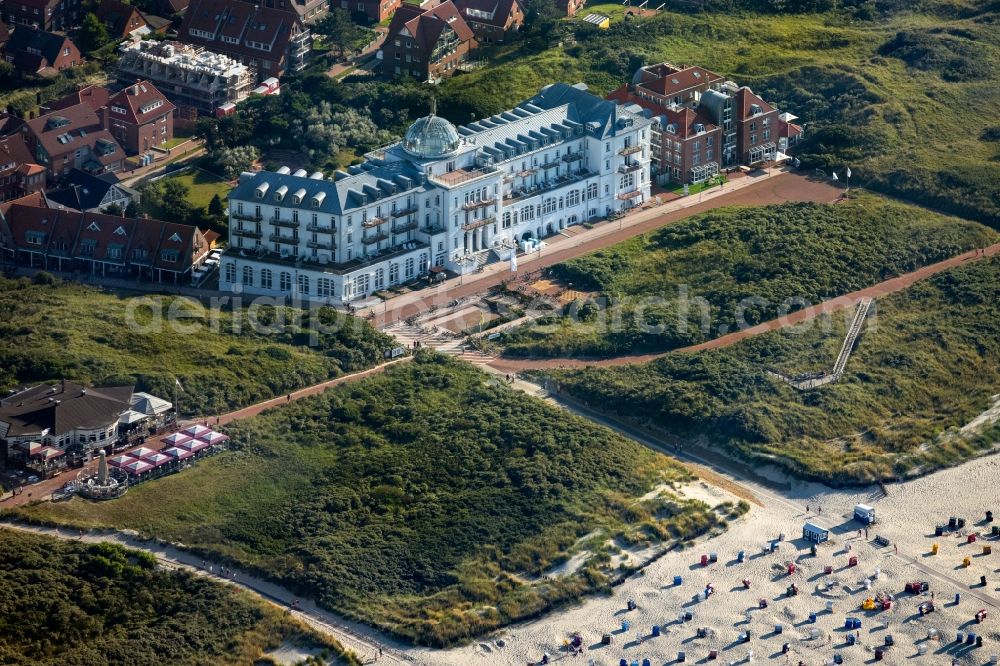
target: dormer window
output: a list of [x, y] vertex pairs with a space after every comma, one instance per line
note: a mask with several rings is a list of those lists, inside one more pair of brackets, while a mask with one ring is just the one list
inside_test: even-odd
[[263, 199], [267, 192], [269, 188], [269, 184], [265, 182], [259, 185], [255, 190], [255, 196], [259, 199]]
[[119, 226], [115, 231], [115, 235], [123, 236], [127, 234], [123, 226]]
[[275, 192], [274, 199], [277, 203], [283, 201], [284, 197], [288, 190], [287, 185], [282, 185], [277, 188]]
[[97, 232], [101, 231], [99, 226], [98, 226], [96, 222], [92, 222], [87, 228], [88, 231]]

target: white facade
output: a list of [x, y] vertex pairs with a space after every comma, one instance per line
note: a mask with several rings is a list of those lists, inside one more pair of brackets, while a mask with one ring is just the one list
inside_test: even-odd
[[584, 85], [554, 84], [517, 108], [458, 129], [434, 115], [418, 120], [401, 143], [370, 153], [364, 163], [332, 177], [284, 170], [243, 174], [229, 201], [231, 245], [221, 259], [220, 290], [242, 289], [243, 293], [337, 302], [360, 300], [379, 290], [423, 276], [435, 265], [460, 273], [471, 272], [494, 252], [505, 259], [520, 240], [548, 237], [571, 225], [638, 205], [649, 197], [650, 123], [636, 106], [627, 109], [588, 93]]

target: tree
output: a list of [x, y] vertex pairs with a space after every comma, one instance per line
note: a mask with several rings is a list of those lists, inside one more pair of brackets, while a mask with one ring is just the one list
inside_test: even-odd
[[319, 21], [313, 25], [313, 32], [328, 37], [331, 43], [331, 50], [336, 52], [338, 58], [342, 58], [348, 53], [356, 50], [363, 46], [371, 37], [370, 31], [360, 26], [353, 21], [347, 11], [340, 9], [332, 9]]
[[165, 217], [173, 221], [187, 223], [191, 216], [192, 212], [191, 205], [186, 201], [189, 191], [189, 187], [176, 178], [168, 178], [163, 181], [162, 207]]
[[225, 211], [225, 207], [220, 196], [216, 192], [208, 205], [208, 212], [214, 216], [219, 216], [223, 215]]
[[98, 18], [94, 13], [90, 12], [85, 17], [77, 36], [77, 43], [84, 54], [90, 53], [98, 49], [107, 44], [110, 40], [106, 27]]
[[134, 199], [130, 199], [124, 211], [125, 216], [131, 218], [136, 218], [139, 214], [140, 210], [138, 205]]
[[254, 146], [245, 145], [236, 147], [221, 148], [210, 153], [208, 159], [213, 168], [229, 179], [235, 178], [242, 172], [248, 170], [259, 158], [261, 152]]

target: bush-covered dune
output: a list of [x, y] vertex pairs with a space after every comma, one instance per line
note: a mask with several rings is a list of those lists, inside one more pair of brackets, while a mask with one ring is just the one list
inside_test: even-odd
[[216, 413], [260, 401], [378, 363], [393, 342], [361, 320], [324, 308], [314, 312], [282, 307], [263, 307], [253, 311], [256, 322], [269, 329], [256, 331], [246, 310], [235, 316], [231, 310], [210, 310], [193, 300], [170, 296], [119, 297], [99, 289], [66, 282], [0, 278], [0, 379], [0, 389], [43, 380], [66, 379], [94, 384], [129, 384], [172, 401], [176, 378], [184, 388], [177, 396], [183, 415]]
[[999, 234], [979, 224], [937, 214], [867, 194], [858, 194], [851, 202], [834, 205], [799, 203], [763, 207], [729, 208], [709, 212], [552, 267], [551, 274], [578, 289], [599, 294], [600, 304], [573, 304], [565, 313], [504, 334], [505, 353], [514, 356], [611, 356], [638, 352], [663, 351], [698, 343], [736, 329], [773, 319], [784, 313], [868, 286], [998, 240]]
[[[424, 352], [413, 362], [235, 424], [229, 432], [247, 447], [213, 457], [175, 476], [140, 485], [114, 503], [94, 504], [77, 500], [27, 507], [22, 516], [89, 526], [107, 525], [134, 529], [195, 547], [253, 568], [331, 608], [419, 642], [438, 645], [473, 636], [608, 585], [615, 572], [608, 567], [613, 545], [667, 543], [689, 539], [719, 524], [720, 516], [699, 502], [682, 501], [668, 491], [652, 499], [639, 499], [657, 485], [688, 481], [687, 469], [621, 436], [513, 390], [468, 365]], [[575, 575], [545, 581], [538, 576], [583, 549], [595, 556]]]
[[842, 314], [830, 326], [816, 320], [802, 332], [792, 328], [757, 336], [719, 350], [671, 354], [644, 365], [552, 372], [552, 376], [566, 393], [594, 405], [614, 405], [614, 414], [650, 424], [685, 438], [703, 438], [731, 453], [758, 463], [773, 462], [801, 476], [836, 483], [852, 484], [910, 476], [957, 463], [997, 445], [1000, 426], [986, 424], [963, 433], [958, 430], [992, 407], [1000, 387], [1000, 262], [996, 257], [950, 270], [877, 302], [876, 314], [869, 317], [841, 381], [805, 392], [793, 389], [768, 373], [775, 370], [787, 375], [831, 369], [846, 330]]
[[108, 664], [155, 666], [166, 664], [251, 666], [267, 652], [286, 642], [323, 651], [337, 663], [360, 664], [353, 655], [344, 655], [341, 646], [317, 635], [274, 608], [244, 592], [185, 572], [163, 570], [151, 555], [110, 544], [84, 544], [0, 528], [0, 662], [6, 666], [102, 666]]

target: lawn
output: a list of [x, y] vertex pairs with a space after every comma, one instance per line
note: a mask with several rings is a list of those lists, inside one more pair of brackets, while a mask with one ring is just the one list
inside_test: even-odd
[[961, 429], [994, 405], [1000, 382], [1000, 259], [993, 258], [946, 271], [899, 293], [877, 301], [876, 315], [868, 320], [842, 380], [808, 392], [797, 391], [770, 375], [771, 370], [791, 374], [830, 368], [842, 341], [844, 322], [839, 314], [829, 325], [814, 325], [760, 335], [723, 349], [692, 354], [672, 354], [645, 365], [552, 372], [552, 377], [566, 393], [595, 405], [613, 405], [617, 415], [652, 425], [682, 437], [703, 439], [756, 464], [774, 462], [799, 476], [841, 484], [864, 483], [912, 476], [956, 463], [993, 448], [1000, 437], [1000, 424]]
[[168, 179], [175, 180], [181, 183], [188, 188], [187, 202], [197, 210], [205, 209], [216, 194], [225, 202], [229, 192], [232, 188], [228, 182], [219, 177], [197, 168], [192, 168], [181, 174], [174, 176], [169, 176]]
[[[240, 446], [176, 475], [139, 486], [114, 503], [67, 502], [43, 504], [23, 509], [31, 519], [134, 529], [233, 560], [347, 615], [420, 643], [442, 645], [471, 637], [606, 587], [621, 571], [609, 563], [619, 548], [686, 541], [747, 510], [733, 505], [714, 507], [679, 499], [668, 488], [691, 478], [685, 468], [604, 428], [514, 391], [470, 366], [423, 351], [414, 362], [237, 423], [228, 430]], [[578, 573], [545, 581], [539, 576], [584, 548], [594, 554]]]
[[292, 308], [256, 308], [257, 319], [269, 328], [256, 333], [250, 325], [250, 310], [234, 316], [230, 310], [210, 311], [193, 300], [168, 296], [122, 297], [90, 287], [70, 283], [34, 284], [26, 279], [0, 281], [0, 355], [0, 390], [25, 383], [65, 378], [97, 385], [131, 383], [138, 389], [172, 399], [176, 377], [184, 388], [178, 397], [183, 415], [210, 414], [246, 405], [376, 364], [394, 343], [362, 321], [325, 308], [313, 314]]
[[1000, 235], [983, 225], [941, 215], [866, 193], [856, 193], [851, 201], [835, 205], [799, 203], [760, 207], [737, 207], [712, 211], [552, 267], [550, 274], [577, 289], [599, 295], [569, 304], [564, 311], [507, 333], [499, 339], [511, 356], [607, 356], [672, 349], [698, 343], [844, 293], [849, 293], [965, 251], [997, 242]]
[[[569, 33], [538, 42], [551, 45], [540, 52], [512, 44], [498, 50], [486, 68], [456, 76], [440, 84], [442, 114], [453, 108], [454, 120], [466, 122], [471, 112], [482, 118], [513, 106], [553, 81], [584, 82], [603, 95], [629, 80], [638, 66], [663, 61], [702, 65], [760, 93], [783, 109], [798, 115], [805, 126], [805, 144], [797, 151], [807, 166], [840, 172], [850, 164], [856, 183], [1000, 227], [1000, 164], [997, 160], [1000, 130], [995, 111], [1000, 105], [1000, 90], [994, 84], [1000, 70], [1000, 32], [995, 29], [998, 16], [995, 5], [968, 2], [942, 3], [912, 3], [894, 13], [862, 18], [847, 12], [758, 14], [729, 9], [712, 11], [710, 5], [693, 12], [663, 11], [651, 19], [618, 21], [607, 30], [598, 30], [577, 22], [563, 24]], [[600, 5], [583, 9], [581, 14], [607, 7]]]
[[67, 664], [129, 664], [140, 666], [170, 663], [174, 664], [250, 666], [283, 642], [318, 651], [337, 664], [360, 664], [353, 655], [345, 655], [341, 646], [317, 634], [246, 592], [181, 571], [164, 571], [151, 555], [110, 544], [84, 544], [3, 529], [0, 544], [0, 626], [0, 663], [10, 666], [61, 666]]

